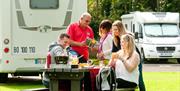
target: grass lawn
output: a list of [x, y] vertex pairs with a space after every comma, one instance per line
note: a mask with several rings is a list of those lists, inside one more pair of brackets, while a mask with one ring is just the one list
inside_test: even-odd
[[[144, 72], [144, 74], [143, 75], [146, 87], [146, 90], [149, 91], [180, 91], [180, 72]], [[12, 80], [7, 82], [9, 83], [1, 84], [0, 85], [0, 91], [19, 91], [23, 89], [34, 88], [40, 88], [44, 86], [42, 85], [40, 80], [27, 80], [23, 81], [25, 80], [13, 79], [9, 79]]]
[[146, 90], [149, 91], [180, 91], [180, 72], [144, 72], [144, 74], [143, 75], [146, 87]]
[[44, 87], [42, 84], [41, 80], [27, 79], [19, 78], [21, 79], [17, 78], [11, 78], [6, 82], [8, 83], [4, 83], [2, 84], [1, 82], [0, 87], [0, 91], [20, 91], [24, 89], [36, 88], [40, 88]]

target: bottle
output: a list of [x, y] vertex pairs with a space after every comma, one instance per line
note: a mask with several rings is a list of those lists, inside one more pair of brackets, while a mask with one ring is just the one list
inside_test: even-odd
[[51, 62], [51, 55], [49, 51], [47, 56], [46, 63], [46, 68], [50, 68]]
[[72, 63], [73, 65], [77, 65], [78, 63], [78, 59], [77, 55], [73, 55], [72, 58]]
[[100, 60], [99, 63], [100, 68], [101, 67], [106, 65], [104, 65], [104, 60]]

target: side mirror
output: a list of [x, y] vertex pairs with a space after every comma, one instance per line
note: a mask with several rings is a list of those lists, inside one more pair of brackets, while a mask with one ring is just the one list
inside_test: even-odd
[[142, 33], [135, 32], [135, 39], [142, 38], [143, 38], [143, 37]]
[[135, 32], [135, 39], [138, 39], [138, 32]]

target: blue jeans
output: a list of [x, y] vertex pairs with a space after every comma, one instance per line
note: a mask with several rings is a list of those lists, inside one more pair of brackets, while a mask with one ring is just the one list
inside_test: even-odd
[[44, 80], [42, 80], [43, 85], [47, 88], [49, 88], [49, 82]]
[[142, 61], [141, 59], [139, 66], [138, 64], [139, 70], [139, 90], [142, 91], [146, 91], [145, 85], [143, 80], [142, 69]]

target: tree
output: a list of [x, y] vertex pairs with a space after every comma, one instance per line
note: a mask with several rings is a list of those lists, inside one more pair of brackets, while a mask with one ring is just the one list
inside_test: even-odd
[[107, 17], [110, 15], [111, 10], [112, 0], [102, 0], [101, 3], [101, 8], [100, 6], [101, 10], [101, 14], [104, 18], [104, 16]]
[[180, 12], [180, 6], [179, 8], [180, 4], [180, 1], [178, 0], [166, 0], [166, 3], [164, 7], [163, 6], [164, 10], [164, 11], [175, 12]]
[[124, 13], [125, 14], [135, 11], [152, 11], [157, 12], [155, 11], [172, 12], [180, 12], [180, 4], [179, 0], [88, 0], [88, 12], [90, 12], [92, 16], [92, 21], [90, 25], [93, 28], [95, 35], [96, 40], [99, 37], [98, 32], [98, 27], [100, 22], [104, 19], [109, 19], [113, 21], [118, 19], [121, 20], [120, 16], [121, 17]]

